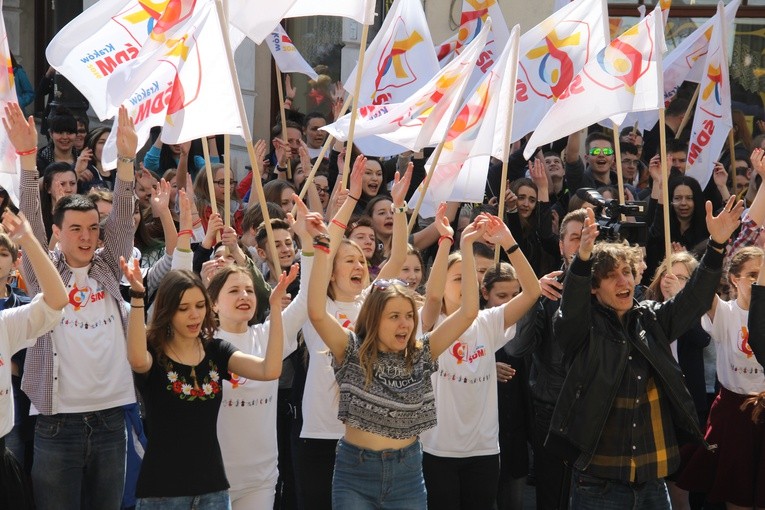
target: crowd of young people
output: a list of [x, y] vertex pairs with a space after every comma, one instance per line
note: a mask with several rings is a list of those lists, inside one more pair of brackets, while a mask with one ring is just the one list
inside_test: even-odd
[[[310, 182], [306, 177], [323, 142], [324, 115], [313, 113], [287, 126], [286, 144], [276, 128], [274, 141], [255, 145], [265, 171], [230, 179], [231, 208], [224, 211], [225, 170], [215, 137], [175, 146], [164, 146], [158, 137], [139, 164], [136, 130], [124, 108], [119, 114], [117, 170], [104, 170], [100, 161], [107, 130], [94, 128], [76, 148], [77, 119], [59, 111], [48, 122], [52, 143], [38, 150], [35, 124], [14, 104], [6, 108], [5, 130], [22, 162], [18, 214], [6, 211], [0, 236], [0, 281], [5, 292], [0, 315], [0, 436], [4, 450], [0, 496], [12, 508], [110, 508], [359, 509], [366, 508], [521, 509], [527, 474], [536, 486], [537, 508], [699, 508], [698, 499], [739, 508], [765, 508], [765, 399], [759, 317], [747, 313], [761, 305], [765, 209], [765, 136], [755, 137], [752, 155], [730, 154], [731, 165], [746, 167], [741, 180], [731, 180], [721, 164], [707, 186], [683, 175], [687, 145], [671, 142], [670, 205], [662, 203], [659, 159], [644, 152], [641, 132], [622, 131], [627, 197], [647, 201], [646, 248], [598, 241], [598, 217], [575, 193], [580, 187], [595, 187], [607, 198], [617, 198], [613, 142], [607, 135], [575, 133], [511, 170], [502, 214], [496, 210], [499, 188], [490, 170], [484, 204], [441, 203], [434, 218], [420, 218], [409, 234], [407, 199], [421, 182], [414, 153], [380, 161], [336, 144]], [[264, 184], [271, 238], [254, 190], [255, 178]], [[199, 146], [210, 146], [212, 187]], [[345, 157], [353, 159], [347, 190], [341, 185]], [[670, 232], [663, 231], [663, 208], [670, 213]], [[664, 253], [664, 235], [672, 240], [672, 254]]]

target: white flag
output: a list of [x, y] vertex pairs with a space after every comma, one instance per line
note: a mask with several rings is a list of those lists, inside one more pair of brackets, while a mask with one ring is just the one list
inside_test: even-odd
[[535, 129], [546, 113], [564, 92], [574, 78], [581, 70], [608, 42], [608, 21], [605, 0], [577, 0], [570, 3], [521, 36], [516, 101], [515, 120], [510, 142], [518, 140]]
[[536, 128], [524, 151], [524, 157], [530, 158], [539, 146], [554, 141], [606, 118], [614, 118], [630, 112], [661, 108], [663, 104], [662, 89], [661, 56], [664, 49], [664, 29], [661, 9], [658, 5], [651, 14], [616, 38], [583, 68]]
[[[482, 202], [490, 159], [492, 156], [502, 160], [506, 159], [508, 121], [515, 94], [520, 28], [516, 24], [508, 42], [492, 68], [486, 74], [474, 92], [462, 106], [450, 128], [436, 168], [432, 169], [432, 157], [426, 165], [427, 172], [434, 171], [420, 210], [421, 217], [434, 217], [438, 204], [444, 201]], [[419, 188], [411, 198], [409, 204], [414, 207], [421, 193]]]
[[[0, 119], [5, 119], [4, 108], [10, 103], [18, 103], [16, 92], [14, 78], [6, 30], [2, 10], [2, 0], [0, 0], [0, 65], [0, 102]], [[0, 186], [7, 191], [12, 201], [18, 205], [19, 179], [19, 159], [7, 135], [3, 132], [0, 136]]]
[[718, 158], [732, 127], [731, 96], [726, 47], [726, 17], [723, 11], [723, 6], [720, 2], [709, 42], [708, 51], [704, 60], [704, 72], [700, 85], [700, 92], [695, 112], [688, 152], [686, 175], [696, 178], [703, 188], [708, 182], [713, 173], [714, 165]]
[[296, 0], [280, 0], [276, 1], [266, 0], [228, 0], [229, 5], [228, 18], [229, 23], [257, 44], [262, 43], [274, 30], [286, 13], [292, 7]]
[[[478, 56], [484, 47], [491, 25], [490, 19], [476, 38], [464, 50], [462, 54], [441, 70], [432, 79], [413, 95], [400, 103], [385, 105], [370, 105], [358, 109], [354, 141], [364, 154], [386, 156], [409, 150], [417, 151], [426, 146], [440, 143], [449, 128], [454, 113], [459, 105], [468, 78]], [[337, 139], [343, 141], [347, 140], [350, 121], [350, 113], [335, 122], [322, 128]], [[388, 152], [373, 152], [374, 148], [364, 145], [369, 141], [364, 138], [372, 136], [372, 140], [382, 140], [390, 142]]]
[[[395, 0], [390, 9], [377, 35], [366, 50], [359, 94], [359, 105], [398, 103], [413, 94], [437, 73], [439, 69], [431, 36], [420, 0]], [[345, 89], [352, 95], [355, 84], [357, 69], [356, 65], [345, 81]]]
[[335, 16], [351, 18], [360, 23], [366, 25], [370, 25], [374, 23], [374, 16], [375, 2], [371, 0], [297, 0], [284, 15], [285, 18], [290, 17], [317, 16]]
[[[234, 87], [231, 81], [224, 43], [214, 2], [205, 0], [197, 3], [193, 19], [188, 27], [194, 31], [179, 33], [160, 50], [137, 58], [130, 67], [122, 70], [130, 83], [140, 80], [123, 102], [136, 125], [140, 147], [148, 138], [151, 127], [162, 126], [162, 142], [169, 144], [179, 143], [216, 134], [243, 135]], [[116, 167], [115, 126], [104, 148], [103, 163], [106, 168]]]
[[267, 44], [278, 67], [282, 73], [301, 73], [314, 80], [318, 79], [318, 75], [311, 66], [307, 63], [281, 25], [277, 24], [274, 31], [270, 33], [266, 40]]

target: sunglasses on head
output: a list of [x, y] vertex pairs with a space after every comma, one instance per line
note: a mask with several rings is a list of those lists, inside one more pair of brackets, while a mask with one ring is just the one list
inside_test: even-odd
[[588, 153], [590, 155], [595, 156], [602, 155], [606, 156], [610, 156], [614, 154], [614, 150], [611, 148], [591, 148]]
[[372, 284], [373, 288], [382, 290], [386, 289], [392, 285], [398, 285], [404, 287], [408, 287], [407, 283], [404, 282], [398, 279], [377, 279]]

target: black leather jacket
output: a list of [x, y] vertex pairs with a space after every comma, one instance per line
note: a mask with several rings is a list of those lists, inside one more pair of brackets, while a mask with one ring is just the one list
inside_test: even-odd
[[673, 424], [698, 440], [703, 440], [692, 399], [684, 384], [682, 372], [671, 354], [670, 342], [692, 327], [710, 307], [720, 278], [723, 255], [708, 248], [699, 266], [684, 289], [672, 299], [663, 303], [650, 301], [636, 302], [621, 322], [614, 311], [600, 304], [591, 294], [591, 262], [575, 258], [566, 277], [560, 307], [553, 320], [553, 333], [570, 367], [554, 411], [546, 446], [578, 470], [586, 470], [597, 447], [631, 351], [635, 348], [646, 358], [652, 368], [662, 395], [671, 400]]
[[750, 306], [748, 315], [749, 345], [758, 362], [765, 367], [765, 286], [754, 284], [752, 286]]

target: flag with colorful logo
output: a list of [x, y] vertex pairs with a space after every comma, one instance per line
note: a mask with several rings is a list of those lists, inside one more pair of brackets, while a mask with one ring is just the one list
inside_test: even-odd
[[[0, 0], [0, 64], [0, 110], [0, 119], [5, 119], [4, 108], [10, 103], [18, 103], [14, 81], [14, 75], [8, 41], [7, 33], [2, 12], [2, 0]], [[0, 137], [0, 186], [7, 191], [12, 201], [18, 205], [19, 179], [19, 159], [9, 138], [3, 133]]]
[[265, 40], [279, 69], [283, 73], [301, 73], [314, 80], [318, 79], [318, 75], [310, 65], [305, 60], [299, 52], [286, 32], [280, 24], [277, 24], [275, 28]]
[[[358, 109], [355, 130], [354, 142], [364, 154], [378, 156], [389, 156], [408, 150], [416, 151], [426, 146], [440, 143], [445, 137], [455, 111], [458, 107], [468, 79], [476, 60], [484, 47], [491, 25], [490, 19], [484, 26], [480, 33], [463, 51], [458, 57], [440, 71], [427, 83], [401, 103], [365, 106]], [[347, 140], [350, 121], [350, 113], [322, 129], [337, 139], [343, 141]]]
[[[153, 126], [162, 126], [161, 140], [168, 144], [175, 144], [215, 134], [243, 135], [234, 85], [229, 78], [230, 74], [222, 32], [214, 0], [198, 0], [192, 18], [152, 51], [137, 57], [130, 66], [117, 71], [122, 75], [113, 81], [114, 87], [111, 96], [119, 104], [124, 104], [135, 123], [140, 146], [148, 139], [150, 130]], [[116, 164], [115, 140], [111, 135], [104, 148], [103, 163], [107, 169]], [[116, 124], [111, 134], [116, 136]]]
[[543, 117], [565, 91], [575, 76], [607, 44], [608, 20], [605, 0], [577, 0], [570, 3], [521, 36], [515, 118], [511, 139], [513, 143], [535, 129]]
[[623, 119], [626, 113], [660, 108], [663, 104], [661, 56], [665, 48], [663, 19], [659, 5], [654, 11], [637, 24], [627, 30], [596, 55], [574, 78], [534, 131], [524, 151], [524, 157], [530, 158], [539, 146], [554, 141], [606, 118]]
[[159, 42], [178, 25], [188, 20], [192, 14], [197, 0], [100, 0], [77, 17], [58, 32], [46, 49], [47, 60], [56, 70], [67, 78], [87, 99], [99, 119], [104, 120], [116, 114], [117, 106], [107, 101], [107, 86], [116, 72], [136, 58], [144, 45], [152, 41]]
[[375, 0], [297, 0], [284, 15], [285, 18], [293, 17], [314, 16], [334, 16], [351, 18], [359, 23], [366, 25], [370, 25], [374, 23], [375, 10]]
[[[516, 25], [513, 29], [509, 40], [493, 67], [486, 74], [470, 97], [462, 105], [449, 129], [436, 168], [432, 169], [432, 157], [426, 164], [426, 171], [434, 172], [422, 203], [420, 213], [424, 217], [434, 216], [439, 203], [445, 201], [482, 202], [490, 158], [507, 159], [507, 128], [516, 85], [520, 27]], [[421, 193], [419, 188], [411, 198], [409, 203], [411, 207], [415, 206]]]
[[[399, 103], [415, 92], [438, 72], [439, 68], [425, 15], [420, 0], [395, 0], [390, 9], [377, 35], [366, 50], [359, 94], [359, 105]], [[352, 95], [358, 66], [356, 66], [345, 81], [345, 88]]]
[[434, 47], [440, 68], [442, 67], [450, 62], [456, 54], [457, 43], [459, 34], [455, 33], [443, 42]]
[[295, 4], [296, 0], [281, 0], [277, 1], [265, 0], [228, 0], [228, 23], [239, 30], [248, 38], [258, 44], [262, 43], [275, 29], [290, 8]]
[[722, 2], [720, 2], [709, 42], [708, 51], [704, 60], [705, 71], [700, 84], [700, 91], [697, 102], [688, 150], [686, 175], [696, 178], [703, 188], [712, 176], [714, 165], [718, 158], [732, 127], [731, 94], [728, 68], [726, 18]]

